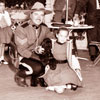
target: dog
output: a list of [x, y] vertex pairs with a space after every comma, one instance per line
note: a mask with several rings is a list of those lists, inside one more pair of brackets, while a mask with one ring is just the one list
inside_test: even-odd
[[42, 48], [44, 48], [44, 52], [43, 53], [39, 55], [41, 62], [45, 65], [49, 65], [51, 70], [55, 70], [56, 68], [56, 64], [57, 64], [56, 60], [53, 55], [51, 49], [52, 51], [52, 43], [51, 39], [47, 38], [45, 38], [41, 44]]

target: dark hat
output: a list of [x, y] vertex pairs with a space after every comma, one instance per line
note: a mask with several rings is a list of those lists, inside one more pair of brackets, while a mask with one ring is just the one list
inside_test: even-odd
[[5, 0], [0, 0], [0, 3], [5, 3]]
[[31, 12], [38, 11], [44, 11], [45, 14], [50, 14], [52, 11], [45, 9], [45, 7], [42, 3], [38, 2], [37, 2], [32, 6], [31, 11]]

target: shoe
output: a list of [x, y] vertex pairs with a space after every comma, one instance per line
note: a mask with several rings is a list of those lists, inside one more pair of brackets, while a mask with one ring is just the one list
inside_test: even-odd
[[60, 94], [64, 92], [65, 88], [63, 88], [59, 86], [55, 87], [55, 92]]
[[49, 85], [45, 82], [44, 78], [39, 78], [39, 83], [41, 87], [47, 87]]
[[72, 86], [71, 84], [71, 90], [75, 91], [76, 89], [77, 91], [78, 86], [73, 84]]
[[4, 60], [2, 60], [1, 59], [0, 64], [8, 64], [8, 62]]
[[31, 82], [30, 86], [35, 87], [39, 86], [38, 85], [38, 81], [37, 78], [33, 78], [32, 76], [31, 81]]
[[55, 91], [55, 87], [53, 86], [48, 86], [47, 88], [46, 86], [46, 90], [51, 91]]
[[78, 86], [74, 84], [70, 83], [68, 84], [66, 84], [66, 88], [74, 91], [77, 90]]
[[39, 85], [36, 83], [31, 83], [32, 88], [33, 87], [37, 87]]

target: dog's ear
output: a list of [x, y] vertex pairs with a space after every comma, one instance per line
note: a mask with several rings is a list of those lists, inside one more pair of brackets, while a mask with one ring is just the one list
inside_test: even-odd
[[55, 70], [56, 68], [57, 63], [55, 59], [53, 58], [49, 60], [49, 65], [51, 70]]
[[43, 48], [47, 48], [47, 46], [51, 46], [50, 47], [52, 46], [52, 42], [51, 39], [47, 38], [45, 38], [41, 44], [41, 45]]

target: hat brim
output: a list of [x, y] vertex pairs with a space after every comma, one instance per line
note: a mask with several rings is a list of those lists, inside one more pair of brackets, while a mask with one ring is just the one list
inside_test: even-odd
[[49, 14], [53, 12], [52, 11], [44, 9], [33, 9], [32, 8], [31, 13], [35, 11], [44, 11], [45, 14]]

